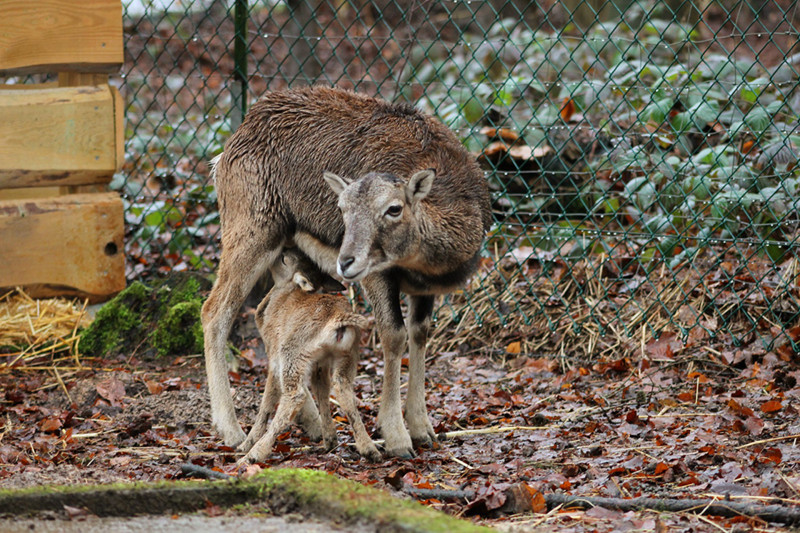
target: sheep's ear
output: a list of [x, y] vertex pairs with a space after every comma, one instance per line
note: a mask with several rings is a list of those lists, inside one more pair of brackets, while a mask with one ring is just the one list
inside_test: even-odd
[[347, 180], [331, 172], [323, 172], [323, 177], [328, 184], [337, 196], [341, 195], [345, 188], [346, 189], [349, 184]]
[[305, 292], [314, 292], [315, 288], [313, 284], [308, 280], [309, 279], [300, 272], [296, 272], [293, 277], [293, 281], [299, 288]]
[[417, 202], [427, 196], [431, 189], [435, 175], [435, 169], [427, 169], [422, 171], [417, 172], [411, 176], [406, 187], [406, 192], [407, 202], [413, 206]]

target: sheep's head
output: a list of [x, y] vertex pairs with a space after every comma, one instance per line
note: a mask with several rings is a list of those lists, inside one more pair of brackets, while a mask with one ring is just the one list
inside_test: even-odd
[[434, 171], [429, 169], [415, 173], [406, 181], [392, 174], [372, 172], [352, 181], [329, 172], [324, 173], [325, 180], [338, 196], [338, 204], [343, 216], [345, 231], [337, 262], [337, 273], [345, 280], [351, 282], [358, 281], [370, 273], [392, 267], [415, 255], [419, 251], [420, 235], [418, 212], [420, 202], [429, 193], [435, 177]]

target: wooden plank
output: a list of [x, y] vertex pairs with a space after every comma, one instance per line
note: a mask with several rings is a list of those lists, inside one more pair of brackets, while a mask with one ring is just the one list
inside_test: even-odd
[[0, 270], [0, 288], [21, 286], [32, 289], [33, 294], [40, 295], [57, 293], [86, 295], [93, 300], [99, 300], [119, 292], [125, 287], [123, 240], [123, 203], [115, 193], [79, 194], [40, 199], [14, 200], [0, 201], [0, 256], [3, 264]]
[[59, 72], [58, 77], [57, 85], [61, 87], [71, 87], [89, 85], [106, 85], [108, 82], [108, 75], [101, 73], [71, 72]]
[[62, 187], [39, 187], [35, 188], [0, 189], [0, 201], [5, 200], [32, 199], [58, 196], [64, 194]]
[[91, 72], [113, 72], [118, 70], [123, 61], [122, 22], [122, 3], [118, 0], [1, 0], [0, 5], [0, 75], [68, 71]]
[[48, 82], [36, 83], [29, 83], [21, 84], [23, 83], [13, 84], [0, 84], [0, 91], [14, 91], [19, 90], [23, 88], [29, 90], [35, 89], [39, 89], [54, 88], [59, 86], [58, 81], [46, 81]]
[[115, 171], [121, 171], [125, 158], [125, 108], [123, 99], [119, 90], [113, 86], [109, 86], [112, 95], [113, 101], [115, 128], [115, 139], [116, 153], [115, 151], [116, 166]]
[[108, 183], [122, 162], [122, 146], [117, 146], [122, 140], [122, 116], [117, 90], [107, 86], [96, 86], [9, 90], [0, 91], [0, 188]]

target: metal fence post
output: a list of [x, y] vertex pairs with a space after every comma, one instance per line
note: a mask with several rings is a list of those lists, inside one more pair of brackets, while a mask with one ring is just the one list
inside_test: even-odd
[[248, 6], [248, 0], [235, 0], [234, 9], [234, 24], [235, 28], [234, 43], [234, 83], [231, 88], [232, 96], [231, 125], [232, 130], [236, 130], [242, 121], [247, 109], [247, 96], [248, 74], [247, 61], [248, 49], [247, 40]]

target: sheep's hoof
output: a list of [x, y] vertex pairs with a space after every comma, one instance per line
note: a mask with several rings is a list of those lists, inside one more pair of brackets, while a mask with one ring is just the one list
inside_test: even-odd
[[427, 434], [419, 437], [412, 437], [412, 442], [414, 447], [419, 447], [430, 448], [433, 446], [433, 442], [435, 437]]
[[239, 445], [245, 440], [246, 436], [237, 421], [234, 425], [219, 423], [214, 423], [213, 425], [219, 436], [221, 436], [226, 446], [235, 447]]
[[416, 455], [412, 447], [397, 447], [396, 448], [386, 449], [387, 455], [404, 459], [413, 459]]

